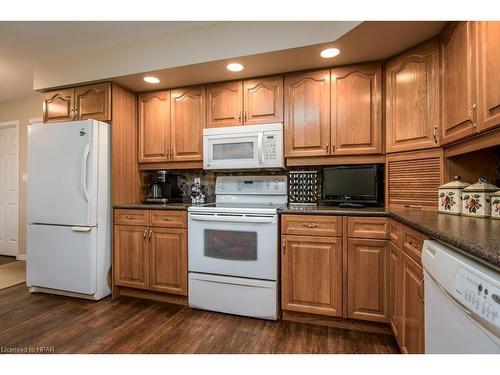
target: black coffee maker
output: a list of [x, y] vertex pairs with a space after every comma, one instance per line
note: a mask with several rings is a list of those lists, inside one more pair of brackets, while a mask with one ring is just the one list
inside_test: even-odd
[[181, 197], [180, 190], [177, 185], [177, 175], [169, 174], [164, 170], [154, 171], [148, 172], [149, 183], [145, 194], [144, 203], [156, 203], [161, 204], [181, 202]]

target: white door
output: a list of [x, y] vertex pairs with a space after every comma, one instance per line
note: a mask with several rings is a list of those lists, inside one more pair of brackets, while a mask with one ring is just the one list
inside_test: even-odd
[[8, 126], [0, 126], [0, 255], [6, 255], [13, 256], [17, 255], [18, 249], [18, 143], [17, 126], [13, 124]]
[[97, 127], [98, 123], [92, 120], [43, 125], [36, 124], [28, 126], [28, 223], [91, 226], [96, 225], [97, 215], [96, 209], [97, 195], [97, 176], [98, 150], [97, 143], [98, 131]]
[[69, 291], [86, 294], [94, 294], [96, 290], [96, 284], [97, 228], [42, 225], [28, 224], [27, 243], [27, 285]]

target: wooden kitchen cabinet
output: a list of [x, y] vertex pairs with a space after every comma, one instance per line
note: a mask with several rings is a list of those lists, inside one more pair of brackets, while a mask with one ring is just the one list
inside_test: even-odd
[[379, 240], [348, 238], [348, 278], [347, 292], [348, 294], [348, 317], [353, 318], [374, 321], [387, 322], [386, 309], [387, 304], [386, 281], [386, 240]]
[[478, 54], [477, 58], [478, 60], [478, 97], [477, 120], [477, 127], [479, 131], [484, 131], [492, 129], [500, 125], [500, 21], [483, 21], [477, 22]]
[[64, 90], [51, 91], [44, 94], [43, 103], [43, 122], [46, 123], [55, 122], [70, 121], [74, 119], [74, 89], [62, 89]]
[[92, 119], [102, 121], [111, 121], [111, 92], [112, 94], [111, 82], [81, 86], [73, 88], [51, 91], [44, 94], [43, 109], [43, 122], [45, 123], [77, 120]]
[[328, 70], [319, 71], [295, 74], [285, 76], [285, 157], [293, 157], [325, 156], [330, 154], [330, 71]]
[[148, 227], [144, 226], [136, 226], [114, 225], [114, 248], [115, 250], [113, 255], [114, 273], [115, 284], [120, 286], [136, 288], [149, 288], [149, 247], [147, 241], [147, 237]]
[[342, 316], [342, 239], [333, 237], [322, 237], [285, 235], [282, 238], [282, 247], [281, 251], [282, 267], [281, 275], [282, 285], [282, 306], [284, 310], [335, 316]]
[[388, 61], [386, 65], [386, 152], [394, 152], [416, 150], [430, 148], [439, 146], [440, 117], [439, 88], [439, 47], [437, 39], [433, 39], [406, 52]]
[[375, 239], [388, 239], [389, 235], [389, 220], [385, 217], [348, 217], [348, 237], [360, 238]]
[[476, 133], [476, 115], [475, 110], [477, 101], [476, 90], [476, 56], [475, 52], [476, 34], [476, 22], [468, 21], [451, 23], [442, 34], [440, 45], [441, 64], [442, 126], [442, 144], [448, 144], [472, 135]]
[[148, 162], [164, 162], [169, 161], [170, 157], [170, 91], [161, 91], [152, 93], [140, 94], [138, 100], [139, 104], [138, 108], [139, 116], [139, 162], [143, 163]]
[[404, 255], [398, 247], [394, 243], [390, 242], [388, 252], [388, 291], [388, 315], [392, 330], [397, 341], [401, 346], [402, 324], [402, 285], [403, 259]]
[[332, 69], [331, 74], [331, 148], [333, 155], [374, 154], [382, 152], [382, 66], [378, 63], [373, 64], [361, 64]]
[[107, 82], [108, 83], [102, 83], [77, 87], [75, 89], [75, 101], [76, 119], [92, 119], [100, 121], [111, 121], [111, 83]]
[[244, 81], [243, 86], [243, 96], [244, 100], [243, 107], [243, 124], [248, 125], [283, 122], [283, 76], [276, 76], [274, 77], [259, 78]]
[[191, 87], [193, 88], [176, 89], [171, 91], [171, 125], [170, 129], [171, 135], [171, 159], [174, 161], [199, 161], [203, 160], [203, 129], [205, 125], [205, 87]]
[[424, 311], [423, 271], [422, 267], [406, 254], [403, 257], [402, 294], [402, 341], [401, 349], [403, 353], [414, 354], [419, 354], [424, 353], [424, 336], [425, 332]]
[[150, 248], [151, 254], [150, 259], [151, 281], [151, 290], [174, 294], [187, 295], [188, 274], [187, 253], [187, 229], [155, 228], [154, 226], [151, 230], [150, 243]]
[[208, 128], [215, 127], [221, 127], [239, 125], [243, 125], [243, 84], [240, 80], [233, 82], [228, 82], [210, 85], [207, 86], [206, 91], [207, 125]]
[[187, 213], [183, 211], [149, 210], [136, 210], [114, 209], [114, 240], [113, 253], [114, 285], [118, 287], [132, 288], [136, 290], [142, 290], [148, 293], [166, 293], [170, 295], [187, 296], [188, 285], [187, 244]]

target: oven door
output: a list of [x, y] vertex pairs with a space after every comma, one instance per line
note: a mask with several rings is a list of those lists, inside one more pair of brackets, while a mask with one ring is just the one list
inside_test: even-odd
[[204, 169], [234, 169], [257, 168], [262, 168], [264, 164], [262, 147], [263, 143], [263, 132], [257, 132], [253, 133], [248, 133], [243, 135], [239, 134], [228, 134], [204, 135]]
[[278, 222], [277, 215], [259, 215], [190, 213], [188, 227], [189, 239], [188, 243], [189, 253], [188, 259], [190, 272], [194, 272], [243, 277], [275, 281], [277, 277], [278, 235]]

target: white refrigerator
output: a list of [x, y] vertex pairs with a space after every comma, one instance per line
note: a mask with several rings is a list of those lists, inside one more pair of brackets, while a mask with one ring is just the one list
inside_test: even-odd
[[28, 125], [28, 193], [27, 210], [28, 214], [27, 243], [27, 284], [31, 292], [44, 292], [97, 300], [109, 295], [108, 273], [110, 268], [111, 211], [110, 204], [110, 128], [109, 124], [92, 120], [85, 120], [43, 125], [39, 124]]

